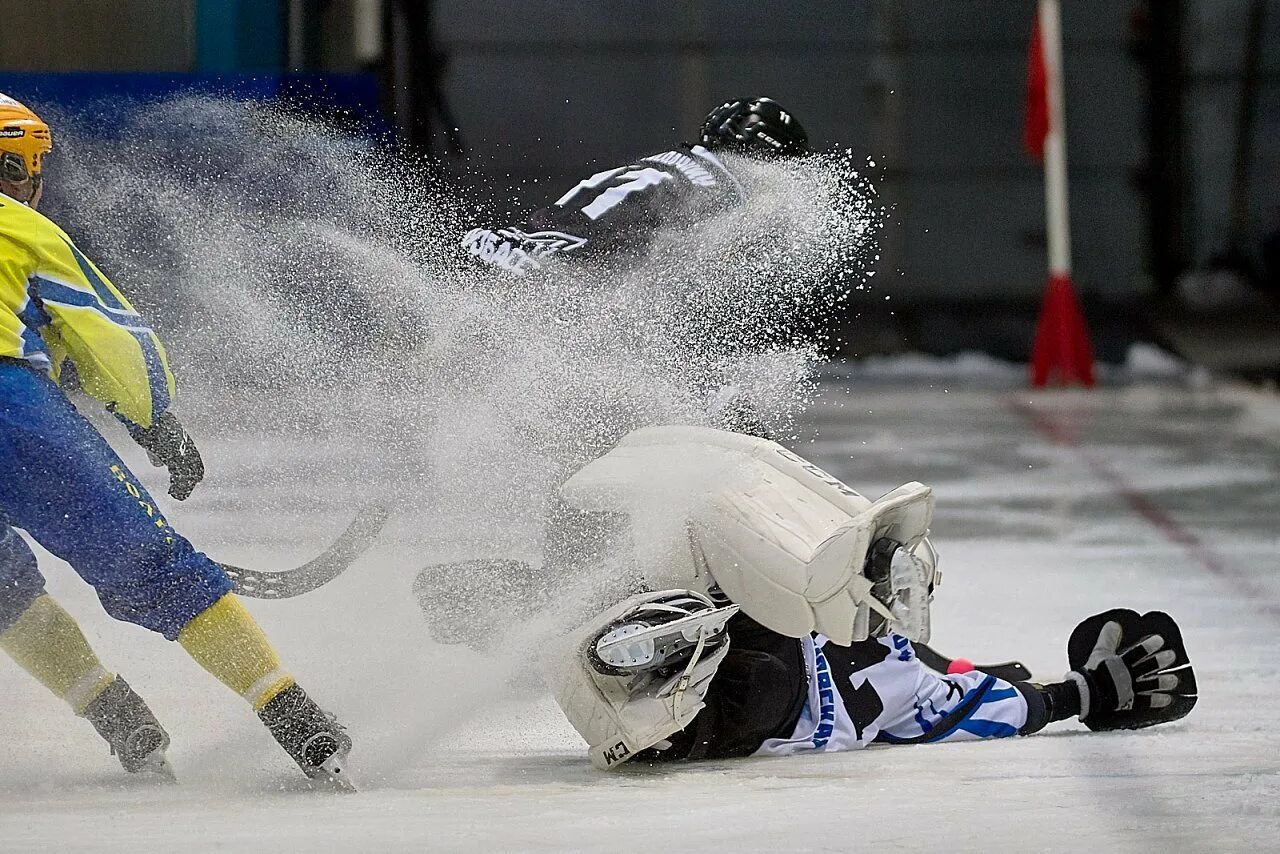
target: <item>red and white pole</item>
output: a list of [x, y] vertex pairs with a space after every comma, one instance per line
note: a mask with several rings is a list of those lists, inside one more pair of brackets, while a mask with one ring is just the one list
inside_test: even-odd
[[1043, 145], [1048, 267], [1049, 279], [1038, 323], [1032, 354], [1032, 383], [1043, 387], [1052, 379], [1064, 386], [1076, 381], [1091, 386], [1094, 382], [1093, 359], [1087, 330], [1076, 297], [1072, 281], [1063, 77], [1061, 12], [1059, 0], [1038, 0], [1038, 42], [1045, 90], [1046, 124]]
[[1059, 0], [1039, 0], [1038, 11], [1043, 60], [1045, 67], [1048, 124], [1044, 142], [1044, 178], [1046, 205], [1048, 260], [1050, 276], [1071, 278], [1071, 262], [1064, 105], [1061, 22]]

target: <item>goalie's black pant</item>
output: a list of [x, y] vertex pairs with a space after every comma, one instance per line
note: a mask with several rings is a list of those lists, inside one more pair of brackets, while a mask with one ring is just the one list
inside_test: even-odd
[[650, 758], [689, 759], [856, 749], [874, 743], [902, 744], [1006, 737], [1036, 731], [1048, 721], [1043, 698], [1033, 686], [1023, 683], [1012, 684], [980, 672], [942, 676], [920, 664], [908, 640], [894, 635], [839, 647], [820, 635], [799, 640], [782, 636], [739, 614], [729, 623], [730, 651], [718, 669], [706, 698], [706, 707], [685, 730], [671, 737], [671, 749], [649, 753]]

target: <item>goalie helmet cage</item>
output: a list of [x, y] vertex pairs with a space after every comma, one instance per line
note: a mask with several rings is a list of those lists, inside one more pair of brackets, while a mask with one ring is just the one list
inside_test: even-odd
[[1043, 160], [1045, 181], [1048, 281], [1036, 327], [1031, 358], [1031, 383], [1038, 388], [1052, 383], [1065, 386], [1075, 383], [1092, 386], [1095, 380], [1092, 350], [1087, 329], [1072, 282], [1067, 174], [1060, 0], [1039, 0], [1029, 53], [1025, 141], [1031, 155]]

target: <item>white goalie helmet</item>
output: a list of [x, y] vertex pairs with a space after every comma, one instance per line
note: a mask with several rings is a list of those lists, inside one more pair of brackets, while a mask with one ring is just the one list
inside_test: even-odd
[[662, 672], [684, 667], [694, 654], [707, 654], [726, 641], [725, 624], [736, 608], [718, 608], [706, 595], [688, 590], [674, 590], [648, 595], [623, 616], [605, 629], [586, 651], [595, 670], [605, 675], [628, 676], [648, 671]]
[[556, 644], [547, 676], [556, 700], [572, 725], [588, 743], [591, 762], [602, 770], [615, 768], [645, 749], [662, 745], [665, 739], [689, 725], [700, 711], [717, 668], [729, 650], [728, 620], [740, 609], [735, 605], [720, 607], [703, 594], [687, 589], [638, 594], [601, 614]]

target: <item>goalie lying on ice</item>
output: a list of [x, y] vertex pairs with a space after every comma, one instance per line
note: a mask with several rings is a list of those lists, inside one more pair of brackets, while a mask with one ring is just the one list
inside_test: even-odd
[[1050, 722], [1077, 716], [1093, 730], [1145, 727], [1182, 718], [1196, 704], [1196, 681], [1177, 626], [1167, 615], [1116, 609], [1090, 618], [1077, 626], [1067, 646], [1071, 670], [1062, 681], [1048, 684], [1010, 683], [980, 671], [939, 676], [917, 661], [911, 641], [927, 641], [936, 559], [926, 535], [933, 507], [930, 489], [910, 483], [873, 502], [774, 442], [703, 428], [661, 427], [635, 431], [609, 453], [580, 470], [561, 489], [567, 500], [584, 509], [643, 515], [645, 508], [678, 506], [684, 524], [645, 578], [677, 589], [639, 593], [596, 616], [556, 644], [549, 667], [554, 696], [572, 724], [589, 744], [592, 763], [608, 770], [636, 757], [649, 760], [715, 758], [856, 749], [873, 743], [906, 744], [1005, 737], [1036, 732]]

